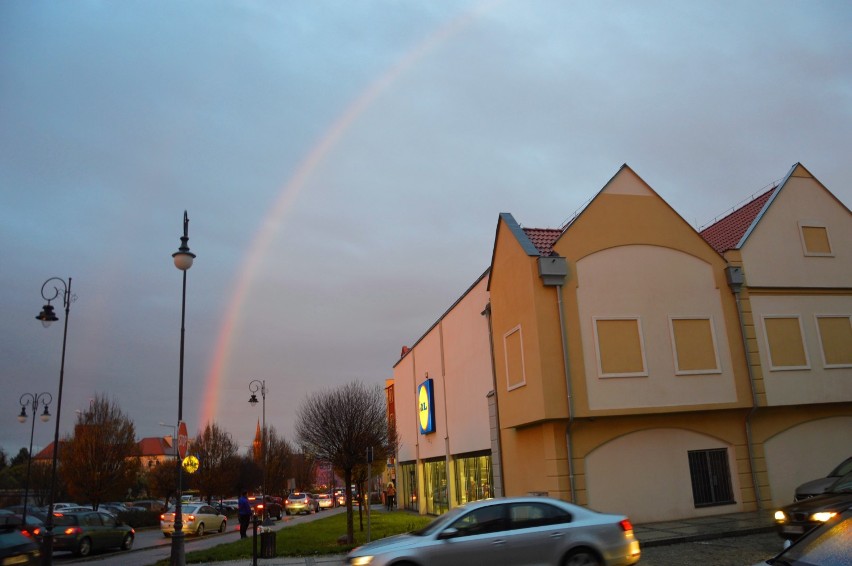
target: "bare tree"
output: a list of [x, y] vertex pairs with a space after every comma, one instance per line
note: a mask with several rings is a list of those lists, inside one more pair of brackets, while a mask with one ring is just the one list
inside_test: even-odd
[[351, 491], [349, 487], [353, 481], [353, 473], [358, 465], [365, 466], [367, 461], [367, 450], [372, 448], [375, 460], [385, 459], [394, 450], [396, 439], [392, 429], [388, 424], [384, 391], [378, 386], [367, 386], [357, 380], [336, 389], [312, 394], [300, 407], [297, 414], [296, 431], [299, 442], [304, 452], [317, 460], [330, 463], [343, 474], [345, 483], [347, 518], [347, 538], [350, 543], [354, 542], [354, 533]]
[[285, 495], [287, 490], [287, 479], [292, 476], [293, 454], [293, 449], [283, 436], [278, 436], [274, 427], [267, 426], [266, 439], [266, 461], [265, 488], [268, 495]]
[[78, 414], [73, 435], [63, 448], [60, 463], [62, 476], [72, 497], [91, 503], [96, 509], [102, 501], [124, 497], [128, 489], [133, 486], [139, 469], [139, 460], [134, 425], [118, 406], [103, 396], [97, 395], [91, 402], [87, 410]]
[[199, 468], [192, 476], [191, 480], [193, 484], [201, 493], [208, 503], [215, 497], [224, 497], [230, 495], [238, 476], [238, 448], [229, 434], [214, 423], [208, 423], [204, 430], [198, 434], [192, 445], [191, 452], [199, 459]]

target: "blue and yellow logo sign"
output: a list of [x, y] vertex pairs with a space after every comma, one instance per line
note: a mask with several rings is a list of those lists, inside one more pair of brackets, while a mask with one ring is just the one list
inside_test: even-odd
[[433, 433], [435, 430], [434, 407], [433, 384], [432, 379], [427, 379], [418, 386], [418, 406], [419, 424], [420, 434], [426, 434]]

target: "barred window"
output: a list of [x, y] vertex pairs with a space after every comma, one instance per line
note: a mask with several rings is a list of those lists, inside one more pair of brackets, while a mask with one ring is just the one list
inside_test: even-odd
[[735, 503], [728, 460], [727, 449], [717, 449], [688, 451], [689, 464], [694, 503], [695, 508]]

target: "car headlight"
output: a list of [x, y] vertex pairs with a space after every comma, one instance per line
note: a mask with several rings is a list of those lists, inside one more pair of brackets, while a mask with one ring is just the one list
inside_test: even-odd
[[370, 564], [373, 560], [374, 556], [362, 556], [360, 557], [356, 557], [352, 558], [350, 564], [353, 566], [366, 566]]
[[814, 521], [825, 522], [829, 520], [838, 513], [830, 511], [826, 511], [824, 512], [818, 512], [811, 515], [811, 520]]
[[779, 522], [784, 522], [788, 519], [787, 518], [784, 512], [780, 510], [776, 510], [774, 514], [774, 519]]

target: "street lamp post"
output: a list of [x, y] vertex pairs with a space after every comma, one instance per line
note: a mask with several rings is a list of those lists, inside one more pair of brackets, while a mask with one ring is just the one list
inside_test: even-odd
[[[180, 346], [179, 373], [178, 418], [178, 423], [182, 422], [184, 367], [184, 351], [186, 296], [186, 272], [192, 266], [195, 255], [189, 251], [188, 242], [188, 233], [189, 219], [185, 210], [183, 221], [183, 235], [180, 239], [181, 245], [178, 250], [172, 255], [175, 267], [183, 272]], [[182, 466], [178, 462], [178, 484], [174, 523], [174, 531], [172, 538], [170, 562], [170, 566], [185, 566], [185, 554], [182, 509]]]
[[[53, 531], [54, 523], [53, 519], [57, 464], [58, 458], [61, 408], [64, 376], [70, 305], [77, 298], [71, 295], [71, 277], [67, 281], [58, 277], [52, 277], [44, 282], [41, 289], [42, 298], [48, 302], [36, 318], [46, 328], [58, 319], [50, 302], [62, 296], [65, 313], [60, 371], [56, 409], [56, 418], [53, 447], [51, 479], [49, 494], [49, 502], [42, 542], [42, 564], [48, 566], [52, 565], [53, 539]], [[52, 287], [53, 293], [48, 289]]]
[[267, 462], [266, 437], [267, 434], [265, 422], [265, 401], [267, 389], [266, 390], [265, 380], [252, 380], [249, 385], [251, 395], [248, 402], [254, 407], [258, 402], [256, 394], [259, 390], [262, 398], [262, 422], [261, 445], [261, 453], [263, 465], [262, 486], [263, 498], [264, 521], [268, 517], [266, 509], [266, 503], [265, 499], [267, 495], [265, 486]]
[[52, 400], [52, 394], [45, 392], [40, 393], [24, 393], [20, 398], [21, 412], [18, 417], [19, 422], [25, 423], [27, 419], [26, 407], [29, 405], [32, 411], [32, 418], [31, 431], [28, 456], [24, 498], [22, 516], [22, 526], [26, 526], [27, 513], [32, 455], [32, 450], [35, 418], [40, 404], [44, 406], [44, 410], [40, 418], [43, 422], [47, 422], [50, 417], [48, 407]]

